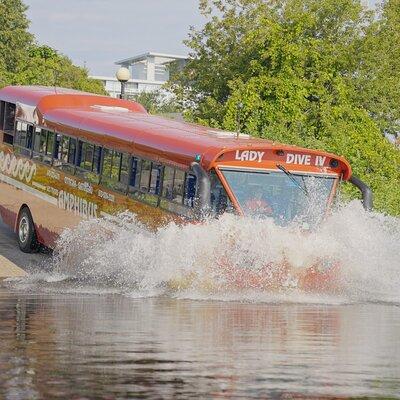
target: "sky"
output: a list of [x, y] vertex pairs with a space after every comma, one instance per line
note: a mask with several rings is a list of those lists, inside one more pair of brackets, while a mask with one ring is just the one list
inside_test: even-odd
[[204, 23], [204, 19], [198, 11], [198, 0], [23, 0], [29, 7], [27, 14], [31, 22], [30, 30], [40, 44], [47, 44], [71, 58], [76, 65], [82, 66], [86, 65], [91, 75], [100, 75], [113, 76], [118, 68], [113, 62], [149, 51], [185, 55], [189, 52], [182, 42], [187, 37], [190, 25], [201, 27]]
[[[199, 12], [198, 5], [199, 0], [23, 0], [29, 7], [27, 14], [31, 22], [30, 32], [34, 33], [39, 43], [49, 45], [71, 58], [76, 65], [87, 67], [91, 75], [114, 76], [118, 67], [113, 62], [150, 51], [182, 55], [187, 55], [188, 50], [182, 42], [187, 37], [190, 25], [200, 27], [206, 22]], [[371, 6], [379, 0], [363, 0]]]

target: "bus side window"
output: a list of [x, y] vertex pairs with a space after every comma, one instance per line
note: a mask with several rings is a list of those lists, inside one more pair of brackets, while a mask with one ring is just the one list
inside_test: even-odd
[[127, 154], [122, 153], [121, 160], [121, 164], [119, 180], [120, 181], [122, 186], [126, 188], [128, 186], [129, 180], [129, 155]]
[[33, 158], [39, 161], [43, 161], [43, 159], [46, 149], [47, 135], [47, 131], [43, 129], [39, 128], [36, 128], [34, 141], [33, 152]]
[[48, 164], [51, 164], [53, 159], [54, 151], [55, 136], [54, 132], [49, 131], [45, 131], [47, 132], [47, 136], [46, 140], [45, 149], [44, 151], [45, 157], [43, 157], [43, 161]]
[[4, 101], [0, 101], [0, 130], [4, 130], [5, 108], [5, 103]]
[[111, 174], [111, 178], [114, 182], [118, 182], [120, 174], [119, 175], [121, 163], [121, 153], [114, 151], [113, 154], [112, 163]]
[[[74, 166], [75, 165], [76, 153], [77, 146], [76, 139], [74, 138], [70, 138], [68, 154], [68, 164], [71, 164], [69, 165]], [[75, 167], [72, 167], [72, 168], [73, 169]]]
[[34, 130], [34, 126], [32, 125], [28, 125], [27, 128], [27, 135], [26, 144], [26, 148], [30, 150], [29, 153], [30, 153], [33, 148]]
[[13, 145], [14, 128], [15, 124], [15, 114], [16, 108], [15, 104], [11, 103], [5, 102], [4, 107], [4, 118], [3, 129], [4, 133], [3, 142], [8, 144]]
[[169, 200], [172, 200], [173, 196], [173, 185], [175, 169], [167, 165], [164, 169], [163, 183], [162, 192], [162, 197], [163, 197]]
[[93, 167], [92, 169], [96, 174], [100, 174], [101, 166], [102, 147], [98, 146], [95, 146], [94, 151], [93, 163]]
[[183, 202], [183, 192], [185, 181], [185, 172], [177, 169], [175, 172], [172, 201], [182, 204]]
[[55, 154], [54, 165], [57, 166], [61, 166], [62, 168], [62, 165], [67, 163], [68, 159], [68, 154], [69, 138], [66, 136], [62, 136], [61, 134], [57, 134], [56, 136], [55, 145]]
[[196, 195], [196, 189], [197, 181], [196, 176], [195, 176], [191, 174], [187, 174], [186, 177], [185, 193], [184, 198], [184, 205], [191, 207], [193, 208]]
[[112, 158], [112, 150], [111, 150], [104, 148], [103, 153], [102, 172], [102, 176], [106, 177], [110, 177], [111, 176]]
[[161, 194], [160, 193], [160, 182], [162, 167], [161, 165], [156, 163], [152, 163], [152, 166], [150, 180], [150, 184], [149, 193], [157, 195]]
[[136, 157], [132, 157], [131, 159], [130, 168], [130, 177], [129, 186], [134, 188], [138, 186], [139, 185], [141, 169], [141, 160]]
[[103, 156], [101, 184], [110, 189], [126, 194], [128, 189], [129, 177], [129, 155], [115, 151], [104, 148], [102, 152]]
[[142, 160], [141, 176], [140, 181], [140, 190], [144, 192], [148, 192], [149, 190], [150, 177], [151, 167], [151, 162], [147, 160]]
[[16, 125], [16, 129], [13, 142], [15, 149], [16, 154], [22, 153], [22, 148], [25, 148], [26, 144], [26, 138], [27, 124], [23, 122], [17, 121]]
[[88, 171], [92, 170], [93, 161], [94, 147], [93, 145], [85, 142], [80, 142], [80, 157], [78, 156], [79, 162], [80, 160], [78, 167], [79, 167]]
[[[97, 171], [99, 167], [99, 159], [98, 161], [99, 154], [99, 150], [95, 151], [97, 146], [86, 142], [79, 141], [78, 144], [77, 167], [75, 170], [75, 174], [80, 177], [88, 181], [93, 184], [98, 184], [100, 179], [99, 175]], [[95, 162], [95, 153], [97, 158]]]

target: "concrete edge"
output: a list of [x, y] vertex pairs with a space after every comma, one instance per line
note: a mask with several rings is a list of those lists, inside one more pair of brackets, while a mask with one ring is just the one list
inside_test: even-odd
[[3, 256], [0, 255], [0, 280], [7, 279], [5, 278], [23, 277], [28, 275], [28, 273]]

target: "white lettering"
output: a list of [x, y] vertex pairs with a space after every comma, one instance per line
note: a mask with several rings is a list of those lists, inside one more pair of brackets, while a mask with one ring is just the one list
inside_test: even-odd
[[242, 161], [256, 161], [260, 163], [265, 153], [266, 152], [256, 151], [251, 151], [247, 150], [241, 151], [237, 150], [235, 154], [235, 160]]
[[51, 169], [49, 169], [46, 174], [47, 176], [56, 180], [60, 180], [60, 174], [58, 172]]
[[288, 153], [286, 159], [286, 163], [288, 164], [307, 165], [311, 165], [311, 155], [300, 154], [296, 154]]
[[65, 210], [72, 212], [76, 215], [78, 215], [86, 219], [93, 218], [97, 218], [97, 214], [98, 206], [94, 203], [75, 195], [64, 191], [59, 191], [58, 196], [58, 207]]
[[91, 194], [93, 193], [93, 189], [92, 185], [87, 182], [79, 182], [78, 185], [78, 189], [79, 189], [87, 193]]
[[36, 165], [27, 160], [28, 161], [24, 161], [23, 157], [18, 159], [15, 155], [8, 154], [10, 153], [5, 154], [2, 150], [0, 153], [0, 170], [5, 173], [14, 177], [22, 181], [24, 180], [29, 183], [36, 172]]
[[291, 153], [287, 153], [286, 162], [287, 164], [291, 164], [294, 163], [295, 157], [295, 155]]
[[315, 165], [319, 167], [323, 167], [325, 163], [326, 159], [326, 157], [324, 156], [316, 156]]
[[98, 190], [98, 196], [106, 200], [113, 202], [115, 202], [115, 196], [109, 193], [105, 192], [101, 190]]
[[64, 183], [71, 187], [76, 188], [77, 184], [77, 182], [73, 179], [66, 176], [65, 178], [64, 176]]

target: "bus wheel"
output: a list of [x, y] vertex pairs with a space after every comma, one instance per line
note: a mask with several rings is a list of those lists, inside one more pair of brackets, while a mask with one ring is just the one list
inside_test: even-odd
[[18, 220], [17, 230], [18, 242], [20, 248], [23, 252], [27, 253], [31, 253], [37, 250], [38, 246], [36, 236], [35, 229], [32, 217], [30, 212], [28, 208], [24, 207], [20, 212]]

